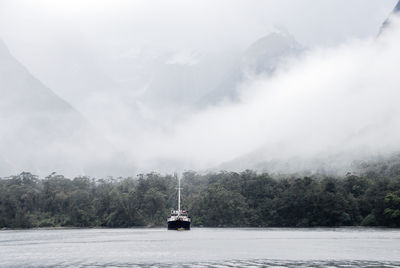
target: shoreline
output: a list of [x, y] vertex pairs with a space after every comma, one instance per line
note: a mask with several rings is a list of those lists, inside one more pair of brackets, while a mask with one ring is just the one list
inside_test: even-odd
[[[362, 229], [366, 230], [368, 229], [373, 230], [371, 229], [384, 230], [400, 230], [400, 228], [396, 227], [378, 226], [326, 226], [304, 227], [214, 227], [194, 226], [193, 229], [218, 229], [225, 230], [232, 229], [238, 229], [261, 230], [265, 229], [276, 230], [313, 230], [322, 229], [324, 230], [329, 229], [333, 230], [338, 229], [349, 229], [347, 230], [356, 229]], [[148, 227], [144, 226], [130, 227], [103, 227], [99, 226], [93, 227], [69, 227], [45, 227], [23, 228], [0, 228], [0, 232], [3, 231], [15, 231], [38, 230], [58, 230], [91, 229], [105, 229], [109, 230], [128, 229], [145, 229], [149, 230], [154, 229], [166, 229], [166, 226], [160, 226]]]

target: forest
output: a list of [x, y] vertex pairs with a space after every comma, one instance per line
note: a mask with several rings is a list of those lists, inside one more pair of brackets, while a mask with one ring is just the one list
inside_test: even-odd
[[[182, 173], [182, 200], [183, 208], [188, 210], [192, 218], [192, 225], [199, 227], [294, 227], [375, 226], [400, 227], [400, 160], [393, 161], [361, 163], [359, 172], [342, 176], [335, 176], [317, 173], [304, 175], [294, 174], [289, 175], [258, 173], [254, 171], [232, 172], [223, 171], [204, 174], [193, 172]], [[78, 177], [71, 179], [55, 173], [41, 179], [27, 171], [20, 174], [0, 179], [0, 228], [73, 227], [147, 227], [166, 226], [166, 220], [171, 209], [176, 209], [177, 199], [177, 181], [173, 175], [163, 175], [156, 173], [140, 174], [135, 177], [98, 179], [86, 177]]]

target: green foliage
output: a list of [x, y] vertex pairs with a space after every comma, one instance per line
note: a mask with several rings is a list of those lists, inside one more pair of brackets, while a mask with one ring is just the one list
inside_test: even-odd
[[372, 214], [367, 215], [363, 220], [361, 223], [362, 226], [375, 226], [377, 225], [377, 221], [375, 215], [371, 213]]
[[[265, 173], [259, 174], [249, 170], [240, 173], [223, 171], [201, 175], [194, 172], [184, 172], [182, 183], [184, 189], [182, 198], [183, 208], [189, 210], [195, 226], [220, 227], [268, 227], [353, 226], [357, 225], [372, 226], [400, 226], [400, 176], [398, 164], [384, 165], [373, 164], [368, 165], [364, 163], [366, 171], [356, 175], [349, 174], [344, 177], [333, 177], [317, 174], [305, 177], [297, 176], [271, 176]], [[29, 173], [25, 172], [19, 175], [0, 179], [0, 228], [23, 228], [65, 226], [86, 227], [122, 227], [145, 226], [164, 226], [170, 210], [176, 208], [177, 198], [176, 181], [172, 176], [153, 173], [139, 175], [135, 178], [102, 179], [98, 180], [85, 177], [70, 179], [54, 173], [42, 179]]]
[[386, 209], [385, 207], [384, 213], [389, 223], [395, 226], [400, 226], [400, 191], [395, 191], [397, 192], [387, 194], [385, 198], [385, 203]]

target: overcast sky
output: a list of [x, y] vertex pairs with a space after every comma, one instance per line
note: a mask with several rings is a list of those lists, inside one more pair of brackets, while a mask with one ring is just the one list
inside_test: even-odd
[[[399, 26], [376, 41], [377, 33], [398, 0], [204, 0], [198, 1], [176, 0], [167, 1], [155, 0], [0, 0], [0, 36], [14, 56], [36, 77], [75, 108], [128, 159], [129, 164], [147, 170], [205, 169], [247, 157], [250, 162], [279, 158], [285, 160], [301, 155], [312, 158], [324, 152], [332, 154], [368, 148], [373, 152], [394, 150], [399, 142], [400, 121], [393, 115], [398, 114], [397, 93], [400, 31]], [[230, 71], [241, 67], [236, 60], [253, 43], [277, 29], [288, 33], [306, 49], [307, 53], [298, 59], [291, 59], [273, 76], [251, 78], [236, 86], [237, 79]], [[227, 77], [239, 90], [240, 97], [233, 103], [218, 103], [211, 107], [188, 110], [177, 99], [188, 92], [186, 100], [200, 101], [201, 95], [216, 89]], [[170, 101], [170, 108], [160, 107]], [[151, 98], [158, 98], [159, 102], [152, 103]], [[175, 119], [175, 114], [182, 114], [181, 118]]]
[[223, 51], [227, 49], [244, 49], [256, 40], [271, 31], [273, 27], [286, 29], [302, 44], [308, 47], [335, 45], [350, 38], [362, 38], [376, 34], [382, 22], [394, 7], [396, 0], [252, 0], [240, 1], [236, 0], [198, 1], [173, 0], [169, 1], [145, 0], [14, 0], [0, 0], [0, 35], [14, 55], [40, 79], [54, 90], [68, 99], [73, 99], [66, 90], [57, 85], [60, 75], [58, 65], [79, 64], [70, 58], [81, 58], [82, 64], [96, 65], [101, 70], [113, 58], [130, 53], [143, 46], [150, 46], [162, 49], [180, 49], [184, 48]]

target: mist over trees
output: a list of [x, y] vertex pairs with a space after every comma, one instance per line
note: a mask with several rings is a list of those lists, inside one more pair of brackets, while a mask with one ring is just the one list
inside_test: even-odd
[[[195, 172], [187, 172], [183, 174], [183, 209], [189, 210], [194, 226], [215, 227], [303, 227], [326, 226], [400, 226], [400, 161], [370, 163], [361, 164], [362, 172], [357, 175], [349, 173], [342, 177], [319, 174], [299, 175], [271, 175], [247, 170], [239, 173], [222, 171], [217, 173], [199, 174]], [[0, 179], [0, 228], [58, 227], [105, 227], [164, 226], [170, 209], [176, 208], [177, 197], [175, 177], [168, 175], [162, 175], [155, 173], [141, 174], [134, 178], [120, 178], [96, 179], [84, 177], [69, 179], [54, 173], [42, 179], [30, 173], [25, 172], [18, 175]]]

